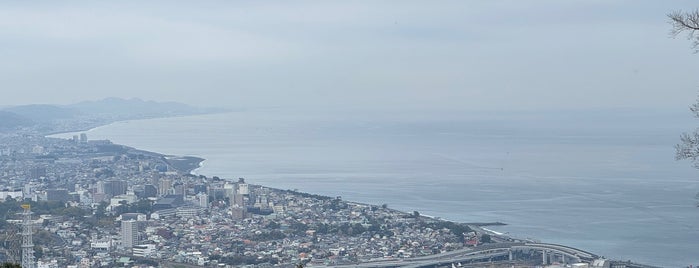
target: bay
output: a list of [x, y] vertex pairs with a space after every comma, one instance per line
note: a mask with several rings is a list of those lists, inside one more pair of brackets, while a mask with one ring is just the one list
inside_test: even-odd
[[[699, 249], [695, 246], [699, 238], [699, 212], [694, 197], [699, 190], [698, 172], [687, 162], [674, 161], [674, 146], [681, 131], [692, 130], [691, 121], [680, 119], [674, 114], [642, 114], [626, 111], [615, 113], [515, 113], [505, 114], [478, 112], [406, 112], [326, 111], [271, 109], [256, 109], [231, 113], [118, 122], [87, 131], [89, 139], [108, 139], [116, 143], [166, 154], [198, 156], [207, 159], [195, 173], [231, 179], [243, 177], [251, 183], [274, 187], [341, 197], [346, 200], [376, 204], [462, 222], [504, 222], [509, 225], [491, 228], [516, 237], [529, 238], [581, 248], [611, 258], [670, 267], [681, 267], [699, 264]], [[74, 133], [63, 133], [55, 137], [70, 137]]]

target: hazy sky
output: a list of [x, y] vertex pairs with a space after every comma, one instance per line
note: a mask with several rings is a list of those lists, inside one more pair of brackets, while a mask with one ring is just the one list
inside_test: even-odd
[[664, 14], [677, 9], [691, 10], [699, 7], [696, 0], [678, 1], [543, 0], [539, 1], [369, 1], [179, 1], [89, 2], [49, 1], [39, 2], [14, 1], [0, 3], [0, 105], [35, 103], [69, 103], [112, 96], [186, 102], [197, 105], [234, 107], [277, 106], [355, 107], [360, 108], [397, 107], [415, 109], [533, 109], [643, 107], [687, 107], [695, 98], [699, 89], [699, 54], [694, 54], [685, 36], [675, 39], [669, 38], [670, 27]]

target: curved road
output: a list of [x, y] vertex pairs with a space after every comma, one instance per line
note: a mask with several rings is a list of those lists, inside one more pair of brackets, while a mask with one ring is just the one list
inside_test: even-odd
[[562, 245], [542, 243], [538, 243], [517, 242], [515, 243], [502, 243], [490, 244], [472, 248], [467, 248], [433, 255], [403, 259], [380, 260], [355, 264], [331, 266], [338, 268], [347, 268], [352, 267], [359, 268], [382, 267], [407, 267], [414, 268], [449, 263], [474, 261], [475, 260], [487, 260], [498, 257], [509, 256], [510, 252], [518, 250], [537, 250], [560, 253], [579, 259], [586, 262], [590, 262], [595, 259], [599, 258], [599, 256], [589, 252], [582, 250]]

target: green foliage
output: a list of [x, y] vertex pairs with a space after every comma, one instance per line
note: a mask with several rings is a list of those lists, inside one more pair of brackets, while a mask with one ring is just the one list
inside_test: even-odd
[[108, 207], [108, 203], [103, 201], [97, 206], [97, 207], [94, 214], [97, 219], [99, 219], [106, 216], [106, 208]]
[[0, 268], [22, 268], [20, 264], [15, 263], [5, 262], [0, 265]]
[[110, 178], [115, 176], [115, 172], [111, 169], [108, 168], [104, 168], [99, 170], [95, 173], [95, 177], [100, 178]]
[[326, 196], [301, 192], [289, 190], [283, 190], [281, 191], [285, 194], [292, 194], [298, 196], [300, 196], [306, 198], [310, 198], [320, 200], [329, 200], [334, 198], [332, 197]]
[[82, 209], [77, 207], [66, 207], [65, 202], [55, 201], [44, 201], [36, 202], [32, 201], [26, 202], [22, 202], [12, 199], [8, 199], [4, 202], [0, 203], [0, 228], [3, 228], [7, 225], [6, 220], [8, 219], [17, 218], [16, 214], [22, 212], [21, 204], [27, 203], [30, 204], [32, 212], [36, 215], [49, 214], [59, 216], [64, 216], [75, 219], [80, 219], [87, 215], [88, 211]]
[[105, 202], [101, 202], [94, 211], [93, 217], [88, 217], [84, 218], [82, 222], [86, 224], [91, 228], [96, 227], [113, 227], [115, 224], [114, 219], [116, 218], [106, 214], [106, 209], [109, 204]]
[[290, 229], [293, 233], [298, 234], [303, 234], [308, 230], [308, 226], [301, 222], [295, 221], [290, 224]]
[[4, 220], [14, 217], [14, 215], [22, 210], [20, 206], [20, 203], [13, 199], [8, 199], [4, 202], [0, 203], [0, 217]]
[[348, 229], [348, 233], [353, 236], [357, 236], [362, 234], [368, 230], [360, 223], [356, 223], [352, 225]]
[[279, 223], [275, 221], [272, 221], [268, 223], [265, 227], [265, 229], [278, 229], [280, 228], [280, 224]]
[[119, 215], [125, 213], [137, 213], [150, 214], [152, 211], [152, 202], [146, 199], [141, 199], [136, 202], [131, 204], [127, 204], [126, 201], [119, 201], [122, 202], [120, 206], [116, 207], [115, 210], [116, 214]]
[[60, 210], [61, 212], [66, 207], [64, 202], [58, 201], [42, 201], [38, 202], [30, 201], [29, 203], [31, 206], [31, 211], [38, 215], [45, 214], [58, 215]]
[[464, 237], [463, 236], [464, 232], [465, 233], [473, 231], [465, 224], [458, 223], [447, 221], [436, 221], [438, 222], [434, 222], [427, 224], [427, 227], [429, 227], [433, 229], [443, 229], [445, 228], [450, 230], [454, 235], [458, 237], [459, 240], [463, 242]]
[[324, 202], [326, 203], [323, 205], [325, 209], [334, 210], [336, 211], [348, 208], [348, 205], [340, 199], [334, 198], [336, 199], [332, 199], [328, 202]]
[[34, 256], [36, 259], [40, 259], [43, 258], [44, 254], [42, 247], [38, 245], [35, 245], [34, 248]]
[[484, 243], [488, 243], [492, 242], [491, 236], [487, 234], [483, 234], [480, 239], [480, 242]]
[[208, 259], [217, 261], [220, 263], [231, 265], [252, 265], [265, 263], [276, 264], [278, 263], [278, 260], [270, 257], [259, 258], [255, 256], [247, 256], [241, 255], [227, 256], [213, 255]]
[[73, 219], [81, 219], [89, 213], [87, 211], [77, 207], [67, 207], [63, 209], [58, 211], [57, 210], [58, 215], [62, 215]]
[[[371, 225], [369, 229], [365, 227], [359, 223], [351, 224], [347, 223], [339, 224], [326, 224], [320, 223], [314, 226], [317, 234], [334, 234], [343, 235], [358, 236], [370, 231], [373, 233], [379, 233], [384, 234], [383, 230], [377, 225]], [[394, 234], [391, 233], [389, 236]]]
[[251, 240], [259, 241], [263, 241], [278, 240], [286, 238], [285, 234], [278, 230], [274, 230], [267, 232], [263, 232], [259, 234], [256, 234], [251, 237]]
[[33, 242], [37, 245], [50, 245], [54, 242], [54, 238], [51, 233], [45, 230], [39, 230], [33, 237]]

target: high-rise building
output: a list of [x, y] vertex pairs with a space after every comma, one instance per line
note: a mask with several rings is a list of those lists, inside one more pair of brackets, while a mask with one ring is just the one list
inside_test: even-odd
[[88, 141], [88, 139], [86, 133], [81, 133], [80, 136], [80, 142], [83, 143], [87, 143]]
[[223, 186], [223, 198], [228, 198], [232, 204], [234, 201], [234, 197], [237, 191], [237, 187], [235, 184], [231, 183], [225, 183]]
[[238, 183], [237, 186], [238, 190], [237, 193], [243, 195], [248, 195], [249, 193], [249, 188], [247, 182], [246, 184], [242, 178], [240, 178]]
[[207, 194], [202, 193], [198, 193], [200, 194], [197, 194], [197, 203], [199, 207], [204, 208], [208, 208], [208, 203], [209, 199]]
[[144, 186], [144, 196], [147, 197], [157, 197], [158, 193], [158, 190], [156, 186], [152, 184], [147, 184], [145, 185]]
[[159, 181], [158, 190], [158, 194], [161, 195], [165, 195], [170, 194], [170, 191], [172, 187], [172, 182], [168, 179], [162, 179]]
[[138, 224], [136, 220], [130, 219], [132, 220], [125, 220], [121, 222], [122, 240], [122, 246], [129, 249], [138, 244], [139, 240], [138, 229]]
[[67, 189], [50, 189], [46, 190], [46, 200], [49, 201], [57, 201], [66, 202], [70, 200], [71, 200], [69, 193]]
[[231, 207], [232, 217], [233, 220], [240, 220], [245, 219], [246, 215], [246, 209], [242, 207], [235, 205]]
[[23, 194], [24, 198], [29, 198], [30, 200], [33, 196], [33, 188], [31, 184], [29, 183], [28, 183], [24, 185], [23, 190]]
[[235, 193], [234, 198], [231, 202], [236, 205], [243, 207], [247, 206], [246, 205], [245, 203], [245, 199], [243, 195], [241, 194], [236, 194]]
[[181, 195], [185, 195], [186, 191], [186, 184], [179, 182], [178, 182], [173, 185], [174, 190], [174, 194]]
[[98, 194], [96, 193], [103, 194], [104, 194], [104, 182], [102, 181], [97, 181], [94, 186], [94, 188], [90, 188], [95, 190], [93, 192], [92, 190], [92, 194]]
[[207, 188], [206, 184], [198, 184], [194, 186], [194, 194], [205, 193], [207, 193]]
[[108, 195], [110, 196], [114, 196], [126, 194], [128, 187], [128, 185], [126, 181], [120, 180], [108, 180], [103, 183], [103, 192]]

